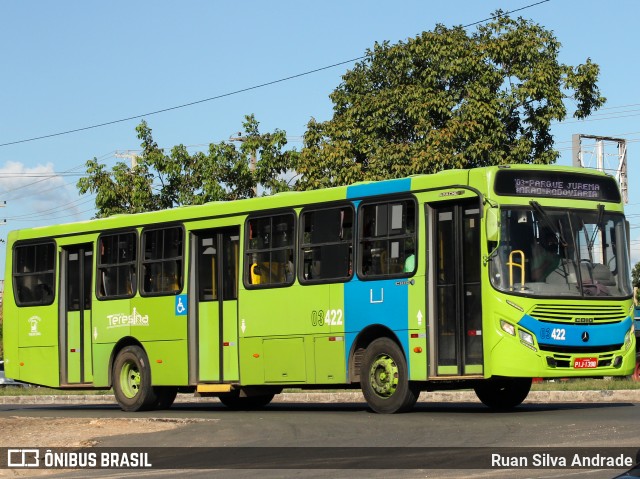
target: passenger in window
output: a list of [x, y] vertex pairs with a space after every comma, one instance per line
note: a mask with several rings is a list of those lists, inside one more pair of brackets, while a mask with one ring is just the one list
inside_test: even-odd
[[289, 258], [285, 265], [285, 279], [286, 283], [292, 283], [294, 280], [294, 265], [292, 259], [293, 259], [291, 255], [289, 255]]
[[415, 248], [413, 239], [408, 239], [405, 243], [405, 259], [403, 272], [408, 273], [413, 272], [415, 268]]

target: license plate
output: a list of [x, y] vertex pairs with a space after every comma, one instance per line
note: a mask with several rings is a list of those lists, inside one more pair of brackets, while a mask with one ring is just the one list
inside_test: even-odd
[[576, 358], [574, 362], [574, 368], [577, 369], [596, 368], [598, 362], [597, 358]]

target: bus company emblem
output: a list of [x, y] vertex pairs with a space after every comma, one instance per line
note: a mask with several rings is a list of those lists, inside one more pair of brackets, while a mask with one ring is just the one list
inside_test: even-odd
[[29, 336], [33, 337], [37, 336], [41, 336], [41, 332], [39, 332], [38, 328], [39, 322], [40, 324], [41, 318], [38, 316], [33, 316], [28, 319], [28, 321], [30, 325], [30, 330], [28, 334]]
[[584, 331], [581, 337], [583, 342], [588, 342], [589, 340], [589, 333], [586, 331]]
[[144, 316], [137, 312], [137, 309], [134, 307], [131, 315], [123, 314], [116, 314], [107, 316], [108, 322], [108, 329], [130, 326], [149, 326], [149, 319], [148, 315], [144, 315]]
[[574, 319], [575, 323], [594, 323], [594, 317], [577, 317]]
[[444, 197], [459, 196], [464, 194], [465, 193], [464, 190], [457, 190], [455, 191], [446, 191], [439, 194], [440, 197]]

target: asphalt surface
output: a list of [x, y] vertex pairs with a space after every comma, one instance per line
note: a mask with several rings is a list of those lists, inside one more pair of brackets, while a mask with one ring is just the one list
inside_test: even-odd
[[[531, 391], [524, 403], [537, 404], [566, 403], [640, 403], [640, 389], [635, 390], [545, 391]], [[0, 396], [0, 404], [20, 404], [29, 405], [38, 404], [71, 405], [92, 404], [116, 404], [114, 396], [109, 394], [99, 395], [40, 395]], [[276, 396], [271, 403], [365, 403], [362, 392], [302, 392], [282, 393]], [[473, 391], [438, 391], [438, 392], [422, 392], [418, 401], [435, 403], [464, 402], [480, 402]], [[175, 403], [205, 403], [218, 402], [216, 398], [204, 398], [196, 397], [192, 394], [179, 394]]]

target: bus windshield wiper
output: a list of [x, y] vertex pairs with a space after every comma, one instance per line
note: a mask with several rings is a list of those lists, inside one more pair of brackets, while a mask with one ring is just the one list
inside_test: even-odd
[[568, 244], [565, 239], [559, 226], [556, 227], [542, 207], [537, 201], [531, 200], [530, 204], [535, 211], [539, 216], [545, 224], [547, 228], [558, 236], [561, 246], [565, 248]]

